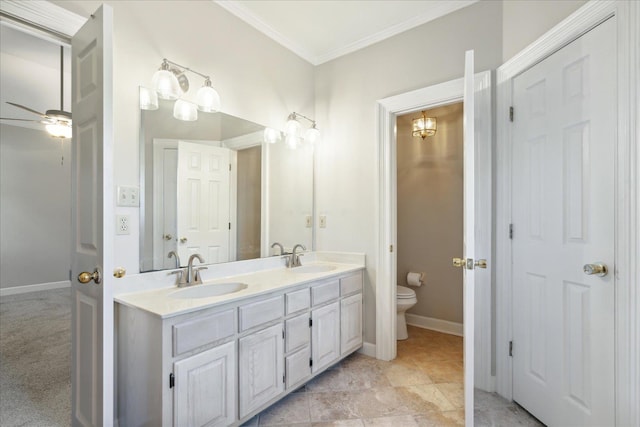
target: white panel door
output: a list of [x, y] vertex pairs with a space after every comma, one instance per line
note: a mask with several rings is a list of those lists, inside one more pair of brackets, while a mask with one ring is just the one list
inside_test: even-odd
[[228, 426], [236, 420], [235, 410], [236, 406], [236, 363], [235, 342], [231, 342], [174, 363], [175, 384], [174, 393], [174, 425], [183, 427], [218, 426]]
[[201, 254], [207, 263], [229, 262], [230, 240], [230, 192], [229, 149], [201, 144], [179, 141], [178, 146], [178, 203], [177, 216], [178, 252], [181, 258], [185, 259], [195, 252]]
[[71, 322], [72, 348], [72, 426], [113, 426], [113, 400], [113, 252], [114, 218], [112, 111], [112, 43], [113, 11], [108, 5], [102, 5], [72, 39], [72, 101], [73, 123], [72, 154], [72, 249], [72, 318]]
[[[549, 426], [615, 426], [614, 411], [614, 190], [616, 119], [616, 89], [615, 23], [613, 17], [514, 79], [513, 170], [513, 303], [514, 309], [513, 362], [513, 396], [516, 401]], [[586, 275], [582, 266], [598, 262], [605, 264], [612, 270], [605, 276]]]

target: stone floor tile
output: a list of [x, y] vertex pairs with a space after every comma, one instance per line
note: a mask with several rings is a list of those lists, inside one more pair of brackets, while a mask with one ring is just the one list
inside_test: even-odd
[[406, 401], [414, 413], [422, 413], [432, 411], [447, 411], [456, 409], [453, 405], [436, 386], [435, 384], [424, 384], [397, 388], [398, 392], [402, 395], [403, 401]]
[[441, 411], [430, 412], [414, 416], [415, 421], [419, 427], [464, 427], [464, 410], [456, 410], [454, 411], [447, 411], [439, 412]]
[[309, 393], [292, 393], [263, 411], [259, 414], [259, 426], [279, 426], [284, 424], [307, 423], [311, 422], [310, 415], [310, 411], [308, 397]]
[[403, 416], [383, 417], [377, 418], [373, 418], [363, 419], [365, 427], [418, 427], [417, 423], [413, 416], [409, 415], [405, 415]]
[[545, 426], [525, 411], [514, 404], [513, 405], [494, 408], [482, 409], [476, 409], [474, 412], [474, 424], [476, 427], [505, 426], [514, 427], [518, 426], [531, 427]]
[[464, 371], [461, 363], [451, 360], [445, 360], [438, 363], [423, 361], [416, 361], [416, 364], [419, 369], [427, 374], [431, 378], [434, 383], [464, 383]]
[[416, 365], [392, 364], [384, 370], [384, 374], [389, 382], [391, 386], [401, 386], [423, 384], [430, 384], [433, 382], [427, 374], [417, 369]]
[[442, 394], [446, 397], [448, 401], [452, 403], [455, 408], [464, 408], [464, 385], [461, 383], [440, 383], [435, 386], [442, 392]]
[[496, 393], [487, 392], [479, 389], [474, 389], [474, 405], [476, 409], [483, 409], [496, 408], [500, 407], [513, 405], [513, 403], [508, 401]]
[[309, 400], [309, 404], [311, 421], [326, 421], [343, 420], [355, 418], [361, 418], [357, 409], [358, 397], [362, 392], [357, 392], [331, 391], [332, 392], [307, 393]]
[[327, 422], [313, 423], [311, 427], [364, 427], [364, 422], [360, 419], [351, 419], [347, 420], [336, 420]]

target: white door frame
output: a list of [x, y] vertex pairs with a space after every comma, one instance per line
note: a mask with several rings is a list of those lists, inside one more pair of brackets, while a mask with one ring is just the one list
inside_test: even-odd
[[640, 303], [640, 230], [640, 219], [638, 166], [640, 162], [640, 130], [638, 121], [639, 107], [638, 82], [640, 78], [639, 59], [640, 41], [640, 2], [622, 0], [616, 1], [589, 2], [499, 68], [497, 74], [496, 216], [496, 382], [497, 392], [508, 399], [512, 399], [512, 361], [508, 354], [512, 333], [511, 241], [508, 232], [511, 221], [511, 155], [511, 127], [508, 119], [512, 96], [512, 80], [518, 75], [560, 49], [606, 19], [615, 16], [617, 32], [617, 110], [616, 176], [615, 261], [616, 286], [615, 301], [615, 363], [616, 423], [621, 426], [640, 425], [640, 411], [637, 404], [640, 399]]
[[[461, 78], [377, 101], [377, 107], [378, 175], [377, 223], [378, 221], [376, 276], [376, 358], [383, 360], [393, 360], [396, 356], [396, 277], [397, 261], [395, 248], [390, 252], [392, 245], [396, 246], [397, 196], [396, 169], [396, 115], [463, 101], [464, 83]], [[491, 293], [489, 288], [486, 292], [476, 293], [476, 330], [480, 331], [475, 340], [476, 369], [475, 381], [477, 386], [489, 390], [493, 390], [493, 381], [491, 374]], [[491, 73], [487, 71], [475, 75], [476, 92], [478, 108], [475, 112], [490, 118], [491, 112], [491, 100], [488, 88], [491, 84]], [[485, 228], [490, 244], [491, 204], [484, 206], [489, 229]], [[491, 147], [479, 158], [489, 170], [491, 159]], [[482, 139], [486, 141], [492, 141], [490, 126]], [[490, 188], [485, 187], [481, 195], [486, 198], [491, 196]]]

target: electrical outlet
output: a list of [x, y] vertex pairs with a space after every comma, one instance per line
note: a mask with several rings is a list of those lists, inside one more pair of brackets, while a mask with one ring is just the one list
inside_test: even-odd
[[306, 228], [311, 228], [312, 226], [312, 217], [311, 215], [307, 215], [305, 218], [305, 224]]
[[139, 206], [139, 188], [134, 186], [117, 186], [117, 206], [126, 207], [135, 207]]
[[326, 222], [326, 215], [321, 215], [319, 218], [320, 228], [326, 228], [327, 223]]
[[130, 227], [129, 216], [127, 215], [116, 215], [116, 235], [126, 235], [130, 234]]

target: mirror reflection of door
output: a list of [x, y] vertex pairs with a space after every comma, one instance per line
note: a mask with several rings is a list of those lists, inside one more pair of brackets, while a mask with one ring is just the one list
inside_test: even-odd
[[153, 144], [154, 165], [153, 178], [154, 223], [152, 229], [157, 231], [153, 234], [153, 270], [176, 268], [176, 259], [167, 257], [171, 251], [177, 252], [177, 212], [177, 177], [178, 163], [177, 140], [154, 139]]

